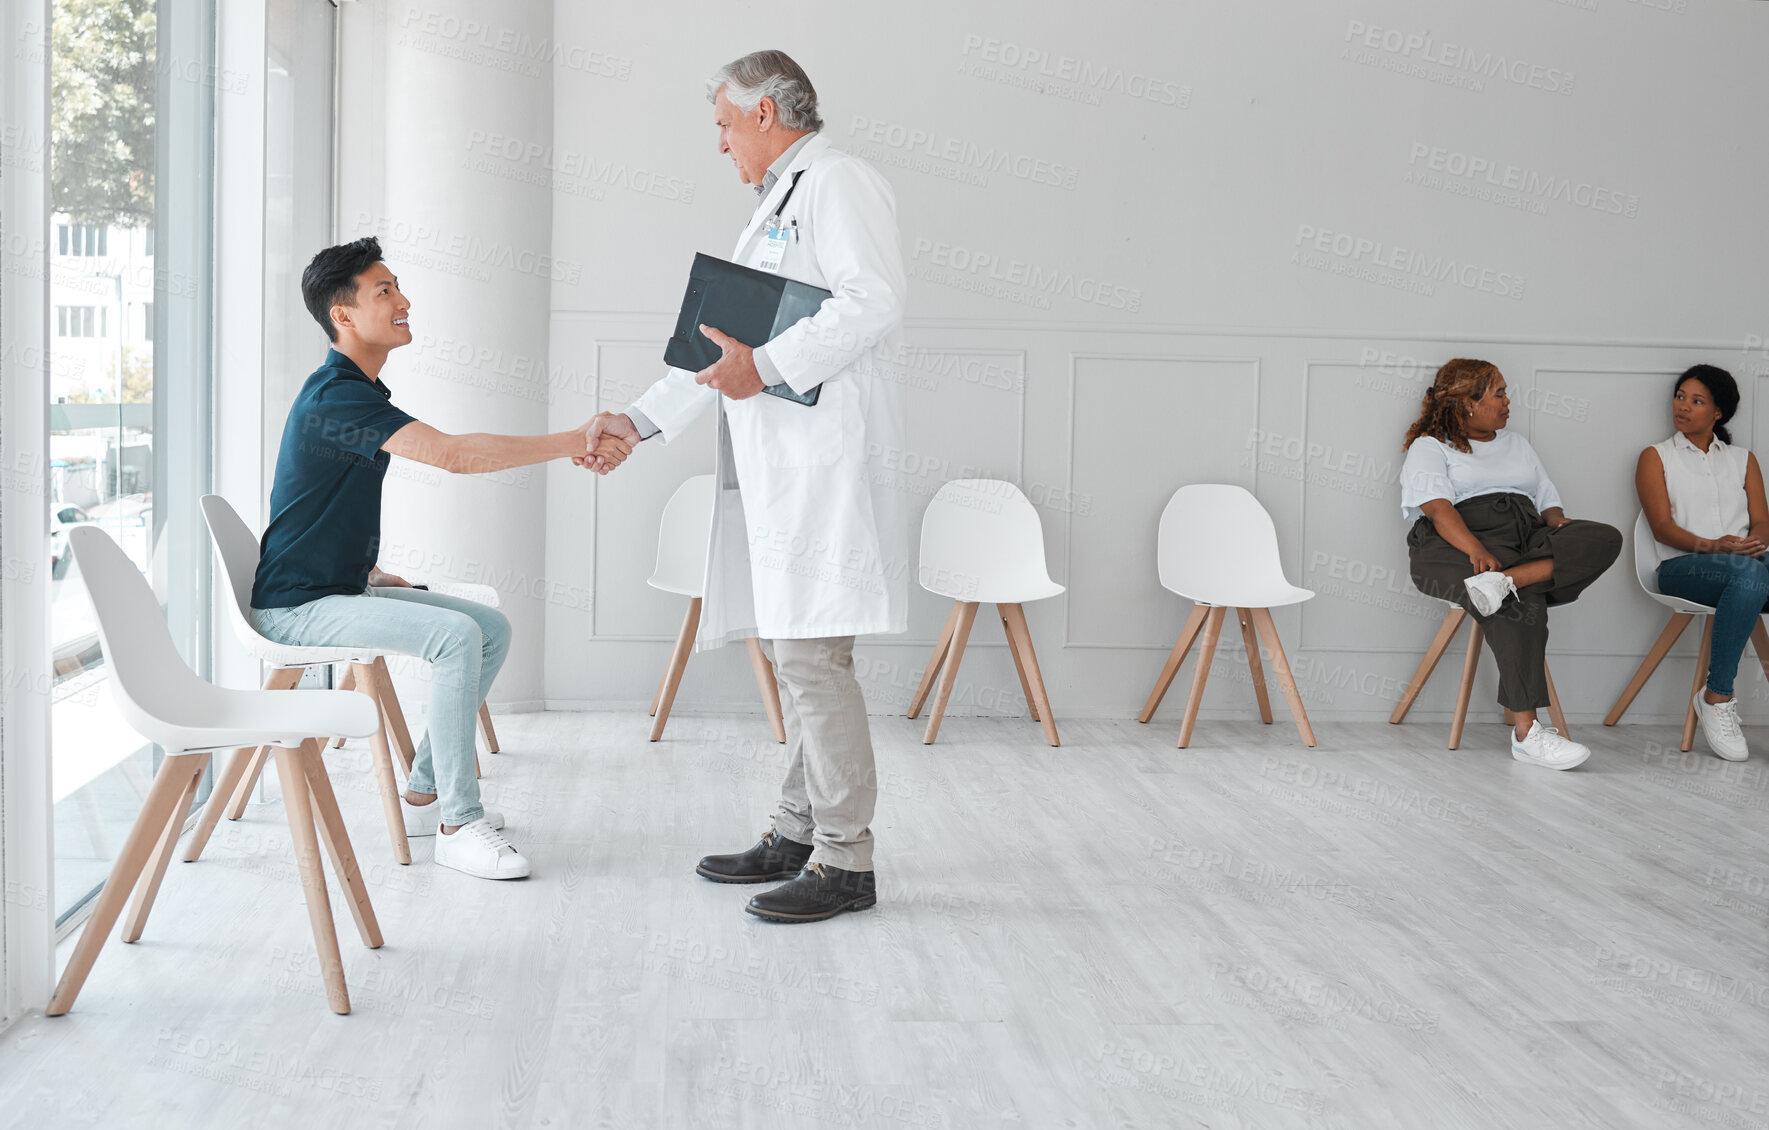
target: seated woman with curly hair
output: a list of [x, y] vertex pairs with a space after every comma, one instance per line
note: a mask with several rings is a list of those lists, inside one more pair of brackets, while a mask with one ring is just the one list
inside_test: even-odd
[[1550, 704], [1545, 668], [1549, 605], [1570, 603], [1614, 562], [1622, 546], [1622, 534], [1609, 524], [1566, 518], [1557, 491], [1527, 439], [1504, 430], [1510, 413], [1505, 380], [1496, 366], [1481, 360], [1455, 359], [1440, 368], [1405, 439], [1406, 455], [1400, 476], [1403, 516], [1414, 521], [1408, 536], [1412, 581], [1422, 593], [1467, 607], [1480, 624], [1500, 670], [1498, 702], [1516, 716], [1511, 753], [1519, 761], [1560, 771], [1585, 762], [1590, 750], [1537, 721], [1537, 710]]

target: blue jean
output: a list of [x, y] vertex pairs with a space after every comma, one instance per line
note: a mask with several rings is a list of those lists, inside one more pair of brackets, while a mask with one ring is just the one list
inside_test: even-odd
[[1663, 593], [1715, 607], [1707, 686], [1715, 695], [1732, 696], [1737, 669], [1745, 646], [1760, 617], [1769, 609], [1769, 566], [1763, 559], [1734, 554], [1685, 554], [1660, 563], [1657, 580]]
[[498, 609], [460, 598], [409, 587], [370, 588], [365, 594], [325, 596], [297, 606], [253, 611], [253, 620], [259, 631], [273, 641], [295, 646], [345, 646], [419, 657], [432, 664], [432, 684], [425, 734], [418, 746], [407, 784], [409, 791], [439, 795], [441, 823], [452, 826], [468, 823], [483, 814], [476, 774], [475, 728], [478, 711], [507, 655], [511, 634], [510, 622]]

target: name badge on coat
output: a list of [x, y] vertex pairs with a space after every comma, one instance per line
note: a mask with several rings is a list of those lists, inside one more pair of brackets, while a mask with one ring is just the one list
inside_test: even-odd
[[765, 230], [765, 236], [758, 260], [755, 264], [756, 269], [776, 274], [782, 266], [787, 244], [792, 233], [790, 228], [771, 224]]

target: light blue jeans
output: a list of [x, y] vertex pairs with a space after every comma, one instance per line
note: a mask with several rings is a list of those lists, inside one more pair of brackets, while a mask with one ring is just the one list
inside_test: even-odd
[[426, 731], [417, 748], [407, 785], [411, 792], [438, 794], [441, 822], [451, 826], [465, 824], [484, 814], [476, 776], [475, 730], [477, 713], [507, 655], [512, 631], [508, 620], [498, 609], [460, 598], [409, 587], [370, 588], [364, 595], [328, 595], [297, 606], [253, 611], [253, 621], [260, 632], [273, 641], [295, 646], [347, 646], [418, 657], [431, 663], [432, 683]]

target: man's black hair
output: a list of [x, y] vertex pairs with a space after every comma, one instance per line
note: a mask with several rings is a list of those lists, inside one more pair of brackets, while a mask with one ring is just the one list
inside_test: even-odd
[[349, 243], [327, 248], [317, 253], [303, 272], [301, 283], [303, 299], [306, 307], [325, 331], [330, 341], [336, 343], [337, 333], [329, 312], [333, 305], [354, 306], [358, 277], [382, 260], [381, 248], [377, 237], [367, 236]]

